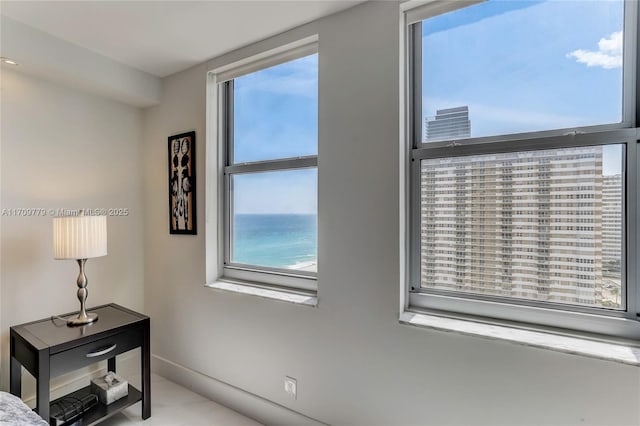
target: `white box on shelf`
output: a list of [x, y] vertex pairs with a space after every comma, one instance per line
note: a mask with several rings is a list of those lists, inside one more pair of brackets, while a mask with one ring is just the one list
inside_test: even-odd
[[108, 372], [106, 375], [97, 377], [91, 380], [91, 385], [92, 393], [95, 393], [101, 403], [108, 405], [115, 401], [128, 395], [128, 382], [113, 372]]

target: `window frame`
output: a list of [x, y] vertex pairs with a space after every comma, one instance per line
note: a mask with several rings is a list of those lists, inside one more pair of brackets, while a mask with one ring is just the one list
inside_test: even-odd
[[[640, 95], [638, 41], [638, 19], [640, 15], [637, 4], [632, 1], [624, 0], [624, 44], [622, 121], [618, 123], [454, 140], [422, 142], [422, 72], [421, 20], [482, 2], [477, 0], [456, 2], [444, 0], [405, 6], [401, 15], [401, 46], [404, 53], [401, 87], [406, 92], [403, 103], [404, 117], [403, 143], [404, 155], [404, 199], [406, 239], [401, 247], [408, 252], [404, 257], [403, 272], [404, 286], [401, 303], [404, 311], [428, 313], [489, 323], [604, 339], [640, 339], [640, 283], [640, 250], [638, 246], [640, 226], [640, 198], [636, 193], [640, 185], [640, 151], [639, 147], [640, 131], [637, 127]], [[621, 298], [626, 301], [624, 311], [548, 302], [421, 288], [420, 272], [421, 248], [421, 160], [426, 159], [540, 150], [545, 149], [580, 147], [623, 143], [622, 245]]]
[[[233, 207], [233, 176], [250, 173], [284, 171], [307, 169], [318, 169], [317, 155], [283, 158], [237, 163], [233, 163], [233, 113], [234, 109], [233, 84], [235, 78], [318, 53], [317, 37], [311, 37], [265, 54], [258, 55], [245, 61], [210, 72], [209, 84], [214, 93], [209, 94], [217, 99], [217, 106], [215, 114], [218, 130], [217, 135], [218, 159], [217, 214], [218, 218], [217, 235], [217, 270], [215, 276], [216, 280], [225, 281], [281, 291], [312, 295], [317, 292], [317, 272], [303, 271], [231, 262], [232, 245]], [[208, 267], [207, 275], [211, 275]]]

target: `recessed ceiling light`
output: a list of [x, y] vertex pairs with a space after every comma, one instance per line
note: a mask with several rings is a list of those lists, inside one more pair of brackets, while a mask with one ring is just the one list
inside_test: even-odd
[[0, 61], [5, 64], [7, 64], [17, 66], [18, 64], [17, 62], [9, 58], [4, 57], [0, 57]]

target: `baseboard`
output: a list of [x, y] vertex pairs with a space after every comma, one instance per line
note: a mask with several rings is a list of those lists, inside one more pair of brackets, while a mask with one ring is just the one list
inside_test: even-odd
[[266, 425], [319, 426], [325, 424], [254, 394], [201, 373], [156, 355], [152, 355], [152, 371], [157, 374], [244, 415]]

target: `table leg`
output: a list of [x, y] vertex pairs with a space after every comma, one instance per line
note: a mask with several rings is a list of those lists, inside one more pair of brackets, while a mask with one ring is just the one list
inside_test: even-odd
[[50, 419], [49, 415], [50, 403], [50, 375], [49, 362], [50, 362], [48, 350], [39, 352], [38, 375], [36, 379], [37, 384], [36, 397], [36, 410], [40, 416], [48, 423]]
[[141, 350], [142, 396], [142, 418], [147, 420], [151, 415], [151, 400], [150, 365], [150, 329], [148, 319], [143, 328], [143, 342]]
[[114, 357], [108, 359], [108, 366], [107, 371], [110, 372], [116, 372], [116, 358]]
[[20, 398], [21, 398], [21, 365], [12, 355], [10, 358], [10, 393]]

